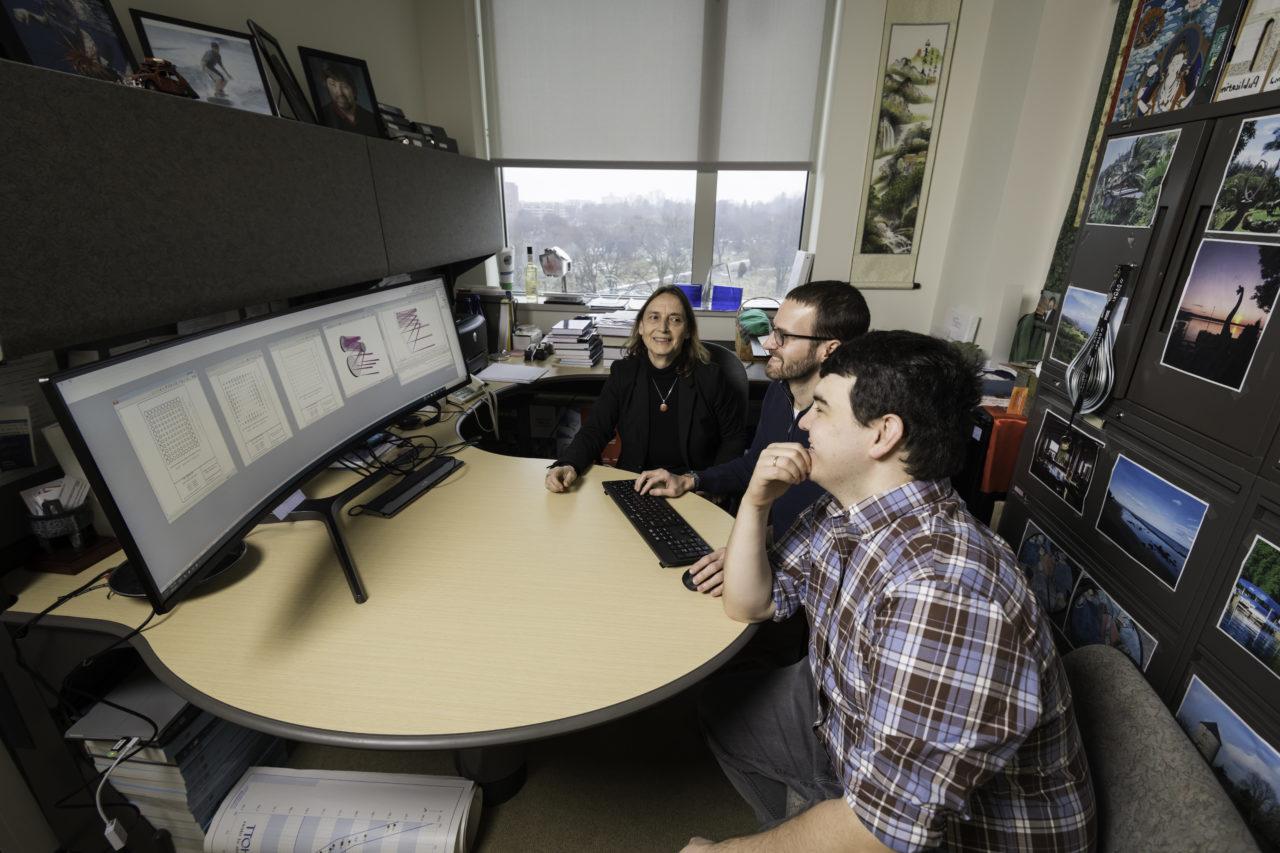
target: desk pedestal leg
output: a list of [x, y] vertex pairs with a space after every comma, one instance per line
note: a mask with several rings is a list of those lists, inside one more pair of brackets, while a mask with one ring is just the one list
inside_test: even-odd
[[509, 746], [484, 747], [458, 750], [455, 754], [455, 764], [458, 774], [481, 785], [484, 792], [484, 803], [486, 807], [504, 802], [519, 792], [525, 782], [527, 769], [525, 748], [522, 744]]

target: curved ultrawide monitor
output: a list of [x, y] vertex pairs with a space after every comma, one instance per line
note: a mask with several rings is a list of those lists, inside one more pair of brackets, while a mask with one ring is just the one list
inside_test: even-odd
[[157, 611], [165, 612], [192, 583], [309, 474], [353, 440], [389, 420], [459, 388], [469, 380], [442, 279], [371, 291], [242, 323], [71, 370], [42, 381], [69, 440]]

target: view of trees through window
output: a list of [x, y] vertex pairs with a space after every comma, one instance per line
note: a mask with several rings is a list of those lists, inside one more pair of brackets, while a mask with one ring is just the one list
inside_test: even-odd
[[[706, 270], [695, 275], [692, 266], [695, 171], [504, 168], [503, 175], [508, 238], [522, 268], [527, 244], [533, 246], [536, 255], [556, 245], [572, 258], [572, 268], [564, 284], [566, 290], [592, 295], [642, 296], [663, 284], [703, 282]], [[801, 232], [806, 178], [805, 172], [719, 172], [711, 285], [745, 288], [743, 296], [781, 296]], [[560, 290], [560, 281], [543, 282], [543, 290]], [[523, 275], [516, 274], [516, 289], [523, 288]]]

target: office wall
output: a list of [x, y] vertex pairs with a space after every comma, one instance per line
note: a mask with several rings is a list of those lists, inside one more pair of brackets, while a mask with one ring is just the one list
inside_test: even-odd
[[[994, 356], [1006, 355], [1016, 319], [1043, 282], [1074, 179], [1116, 11], [1116, 0], [964, 0], [924, 225], [917, 274], [920, 291], [867, 291], [875, 326], [927, 332], [939, 327], [951, 305], [973, 308], [982, 315], [977, 341]], [[816, 253], [814, 277], [846, 278], [850, 266], [877, 83], [876, 78], [885, 7], [883, 0], [846, 0], [841, 5], [827, 124], [822, 133], [816, 203], [810, 246]]]
[[411, 116], [429, 121], [422, 68], [421, 20], [423, 3], [412, 0], [379, 0], [375, 3], [359, 4], [344, 0], [144, 0], [111, 0], [136, 55], [142, 55], [129, 14], [129, 7], [191, 21], [247, 32], [246, 19], [252, 17], [281, 43], [302, 86], [307, 87], [296, 48], [301, 45], [363, 59], [368, 63], [377, 99], [400, 106]]

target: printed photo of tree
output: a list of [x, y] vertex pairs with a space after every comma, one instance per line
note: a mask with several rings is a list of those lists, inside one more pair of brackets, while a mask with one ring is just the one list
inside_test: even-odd
[[1262, 234], [1280, 234], [1280, 178], [1276, 175], [1280, 167], [1280, 115], [1247, 120], [1242, 123], [1231, 160], [1226, 169], [1214, 205], [1207, 230], [1223, 232], [1246, 232]]
[[938, 82], [943, 69], [949, 24], [894, 24], [891, 30], [880, 96], [872, 166], [860, 249], [863, 254], [912, 254], [921, 207], [921, 197], [937, 111]]
[[1175, 130], [1109, 140], [1104, 154], [1089, 205], [1087, 224], [1107, 225], [1122, 227], [1150, 227], [1153, 221], [1166, 174], [1180, 135], [1180, 128]]

